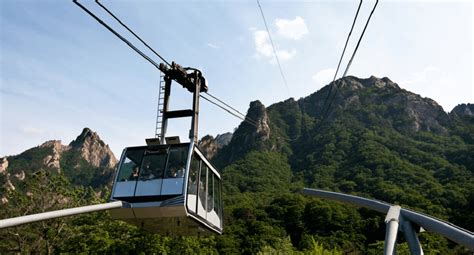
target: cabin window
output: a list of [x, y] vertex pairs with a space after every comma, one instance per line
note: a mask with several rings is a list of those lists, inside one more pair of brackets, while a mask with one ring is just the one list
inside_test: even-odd
[[139, 174], [139, 167], [141, 163], [143, 155], [144, 149], [129, 149], [125, 151], [125, 155], [120, 165], [116, 183], [114, 189], [113, 197], [120, 198], [133, 197], [134, 195], [136, 185]]
[[218, 178], [213, 171], [209, 171], [208, 176], [208, 191], [209, 189], [208, 195], [207, 220], [213, 225], [219, 227], [221, 226], [221, 223], [219, 209], [219, 198], [220, 200], [219, 190], [220, 182]]
[[215, 201], [214, 205], [215, 207], [215, 211], [218, 215], [219, 221], [217, 225], [215, 226], [221, 227], [222, 225], [222, 206], [221, 187], [221, 180], [217, 178], [216, 179], [217, 181], [215, 197]]
[[207, 207], [206, 203], [207, 201], [207, 177], [208, 167], [204, 164], [202, 164], [199, 179], [198, 200], [198, 215], [206, 219], [206, 215]]
[[146, 155], [143, 159], [141, 168], [140, 173], [140, 180], [143, 181], [155, 179], [161, 179], [163, 175], [163, 171], [166, 161], [166, 154], [148, 154], [150, 155]]
[[207, 207], [206, 209], [208, 213], [212, 211], [214, 207], [214, 175], [212, 171], [208, 171], [208, 190], [207, 203]]
[[161, 189], [163, 180], [164, 170], [166, 162], [167, 156], [166, 151], [146, 151], [141, 165], [139, 177], [135, 191], [135, 197], [153, 196], [157, 196], [161, 195]]
[[170, 148], [169, 152], [169, 156], [166, 168], [161, 194], [164, 195], [177, 195], [183, 193], [184, 177], [186, 165], [187, 155], [189, 147], [185, 147], [181, 146], [181, 147]]
[[197, 188], [198, 184], [198, 177], [201, 161], [196, 154], [192, 157], [189, 174], [188, 185], [187, 207], [190, 212], [196, 213]]
[[126, 153], [125, 158], [122, 162], [117, 180], [120, 181], [131, 181], [136, 180], [138, 176], [139, 168], [143, 155], [143, 150], [127, 150]]
[[165, 178], [183, 178], [184, 176], [186, 164], [187, 155], [188, 151], [188, 147], [177, 147], [179, 148], [174, 148], [170, 149], [169, 154], [169, 158], [165, 174]]

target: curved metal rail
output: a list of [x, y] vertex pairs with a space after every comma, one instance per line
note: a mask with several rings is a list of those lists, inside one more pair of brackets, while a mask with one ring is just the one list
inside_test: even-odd
[[94, 205], [65, 209], [47, 212], [29, 215], [12, 218], [0, 220], [0, 229], [5, 228], [16, 226], [29, 223], [50, 219], [63, 217], [92, 212], [112, 209], [124, 207], [127, 204], [119, 200], [114, 202], [112, 202]]
[[[302, 188], [302, 194], [347, 203], [363, 207], [387, 214], [387, 217], [385, 221], [387, 225], [386, 246], [387, 248], [387, 242], [395, 242], [396, 236], [389, 235], [389, 231], [393, 231], [393, 227], [390, 227], [394, 220], [397, 222], [396, 226], [398, 229], [398, 222], [401, 222], [402, 228], [408, 241], [411, 252], [415, 254], [423, 254], [416, 235], [410, 223], [417, 225], [428, 231], [437, 233], [451, 240], [468, 248], [469, 250], [474, 251], [474, 236], [473, 232], [437, 218], [407, 209], [381, 201], [361, 197], [347, 194], [316, 189]], [[385, 251], [385, 254], [392, 254], [393, 250], [389, 252]], [[395, 238], [392, 240], [388, 240], [387, 238]]]

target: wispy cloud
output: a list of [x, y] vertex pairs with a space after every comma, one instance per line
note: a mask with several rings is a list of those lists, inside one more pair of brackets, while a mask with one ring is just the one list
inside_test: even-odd
[[436, 75], [437, 76], [440, 71], [441, 70], [437, 67], [431, 66], [427, 66], [420, 72], [413, 73], [410, 78], [406, 80], [401, 82], [401, 84], [411, 85], [412, 84], [426, 83], [433, 75]]
[[[284, 39], [293, 41], [302, 39], [305, 35], [309, 33], [308, 29], [303, 18], [298, 16], [293, 19], [285, 19], [279, 18], [275, 19], [273, 24], [276, 28], [276, 34], [272, 33], [272, 38], [275, 45], [277, 55], [280, 61], [286, 61], [293, 58], [297, 53], [296, 49], [289, 49], [281, 48], [278, 42]], [[253, 35], [256, 52], [256, 57], [267, 59], [271, 63], [275, 65], [276, 61], [268, 32], [265, 30], [259, 30], [252, 26], [249, 30], [253, 31]]]
[[214, 49], [220, 49], [220, 46], [216, 44], [210, 42], [206, 44], [208, 45], [207, 46]]
[[[256, 52], [256, 56], [260, 58], [265, 58], [271, 63], [276, 63], [275, 60], [274, 54], [268, 33], [264, 30], [254, 30], [254, 40]], [[296, 53], [295, 49], [290, 50], [282, 49], [277, 49], [277, 54], [280, 60], [281, 61], [285, 61], [290, 59], [294, 57]]]
[[305, 22], [303, 18], [299, 16], [292, 20], [290, 19], [275, 19], [275, 24], [277, 28], [277, 33], [284, 38], [295, 40], [299, 40], [303, 38], [305, 35], [309, 33], [308, 29]]
[[45, 133], [45, 131], [39, 128], [28, 126], [26, 127], [22, 127], [20, 130], [22, 133], [32, 135], [36, 135]]
[[326, 68], [328, 69], [323, 69], [319, 71], [314, 75], [312, 76], [312, 80], [317, 84], [318, 88], [320, 88], [328, 84], [332, 81], [335, 71], [335, 69], [333, 68]]

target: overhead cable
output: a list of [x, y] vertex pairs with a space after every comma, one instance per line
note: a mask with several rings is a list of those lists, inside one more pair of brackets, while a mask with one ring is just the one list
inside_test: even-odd
[[144, 58], [153, 65], [159, 70], [159, 64], [154, 61], [144, 53], [141, 51], [130, 42], [99, 18], [76, 0], [72, 1], [92, 17], [98, 22], [111, 32], [130, 47], [131, 48], [141, 56]]
[[360, 10], [360, 8], [363, 2], [363, 0], [360, 0], [359, 5], [356, 12], [350, 31], [346, 39], [345, 45], [343, 49], [343, 51], [339, 60], [339, 62], [335, 73], [333, 79], [332, 84], [329, 88], [326, 98], [324, 101], [323, 106], [321, 113], [324, 113], [325, 107], [327, 103], [329, 98], [332, 91], [333, 86], [335, 85], [334, 83], [337, 76], [338, 71], [344, 55], [354, 27]]
[[344, 48], [339, 61], [336, 71], [334, 75], [333, 82], [334, 82], [337, 76], [338, 71], [344, 55], [351, 35], [357, 19], [359, 12], [361, 6], [363, 2], [363, 0], [360, 0], [360, 2], [354, 18], [351, 28], [346, 40]]
[[214, 102], [208, 98], [203, 95], [200, 95], [200, 97], [201, 97], [207, 101], [213, 104], [226, 111], [230, 114], [244, 121], [257, 128], [258, 127], [256, 123], [253, 122], [246, 118], [244, 118], [234, 113], [222, 106]]
[[[76, 0], [72, 1], [77, 5], [83, 10], [116, 36], [141, 56], [144, 58], [154, 66], [161, 71], [158, 64], [129, 41], [123, 37], [123, 36], [113, 29], [102, 20], [81, 4]], [[224, 107], [201, 95], [201, 97], [215, 105], [223, 109], [232, 115], [256, 127], [257, 127], [257, 122], [254, 120], [248, 117], [236, 109], [232, 107], [223, 101], [212, 95], [208, 93], [207, 94], [227, 107], [232, 110], [227, 109]], [[153, 52], [165, 62], [169, 65], [169, 63], [163, 58], [152, 48], [130, 29], [103, 5], [97, 0], [96, 3], [106, 10], [112, 17], [129, 31], [149, 49]]]
[[376, 2], [368, 18], [362, 33], [360, 37], [356, 47], [348, 64], [344, 73], [342, 77], [345, 77], [347, 73], [355, 55], [357, 51], [361, 41], [363, 37], [367, 27], [373, 14], [375, 9], [376, 9], [378, 2], [378, 0], [376, 0]]
[[236, 109], [226, 103], [218, 98], [214, 96], [208, 92], [205, 93], [214, 99], [228, 107], [234, 111], [238, 113], [244, 117], [247, 116]]
[[259, 2], [259, 0], [257, 0], [257, 3], [260, 10], [261, 15], [263, 19], [264, 24], [269, 37], [276, 60], [280, 71], [280, 73], [283, 79], [287, 92], [289, 92], [289, 91], [286, 79], [281, 65], [279, 60], [275, 45], [274, 44], [268, 27], [267, 24], [262, 8]]
[[[220, 103], [224, 105], [223, 107], [221, 104], [221, 108], [224, 108], [228, 107], [225, 110], [229, 112], [230, 110], [234, 111], [233, 114], [240, 115], [239, 119], [240, 118], [248, 122], [250, 122], [254, 125], [258, 125], [258, 122], [251, 118], [245, 115], [236, 109], [229, 105], [223, 101], [212, 95], [207, 92], [205, 93], [210, 96], [216, 100]], [[213, 102], [216, 104], [218, 103]]]
[[169, 66], [171, 66], [171, 64], [158, 53], [150, 46], [143, 40], [133, 31], [126, 25], [116, 16], [112, 13], [109, 9], [99, 2], [99, 0], [95, 0], [96, 3], [101, 7], [111, 16], [119, 23], [125, 28], [132, 34], [143, 44], [157, 56]]
[[[341, 78], [345, 77], [347, 73], [357, 51], [361, 41], [363, 37], [365, 32], [373, 13], [377, 6], [378, 2], [378, 0], [376, 0], [376, 2], [369, 16], [362, 32], [359, 38], [358, 42], [349, 62], [343, 75]], [[334, 101], [335, 97], [339, 90], [339, 85], [338, 87], [336, 82], [335, 87], [335, 91], [332, 97], [332, 99], [330, 99], [328, 107], [326, 111], [325, 115], [327, 115], [331, 106], [333, 101]], [[325, 118], [323, 115], [323, 119]]]

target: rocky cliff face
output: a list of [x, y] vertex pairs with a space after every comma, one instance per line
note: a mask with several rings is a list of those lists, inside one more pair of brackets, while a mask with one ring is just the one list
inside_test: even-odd
[[[421, 131], [430, 132], [437, 134], [447, 134], [452, 121], [452, 116], [468, 116], [472, 118], [474, 111], [474, 104], [459, 105], [448, 115], [439, 104], [432, 100], [403, 89], [396, 83], [385, 77], [379, 78], [372, 76], [366, 79], [349, 76], [340, 79], [326, 86], [309, 96], [298, 100], [291, 99], [271, 105], [267, 109], [259, 100], [251, 103], [246, 116], [256, 121], [256, 127], [243, 121], [234, 134], [229, 144], [221, 148], [210, 146], [216, 161], [222, 166], [240, 158], [248, 150], [286, 150], [285, 153], [290, 154], [298, 148], [284, 144], [300, 143], [300, 139], [310, 138], [320, 131], [318, 128], [321, 123], [326, 124], [346, 118], [350, 116], [369, 128], [377, 126], [392, 128], [406, 135], [411, 135]], [[205, 143], [212, 144], [212, 138]], [[327, 95], [333, 85], [330, 96]], [[326, 115], [324, 113], [329, 104]]]
[[269, 116], [266, 107], [258, 100], [250, 103], [250, 105], [246, 117], [252, 123], [246, 122], [242, 122], [232, 136], [227, 145], [222, 147], [222, 149], [215, 150], [220, 153], [218, 156], [216, 152], [213, 154], [217, 156], [214, 161], [219, 167], [221, 167], [228, 163], [238, 159], [245, 155], [245, 152], [252, 150], [268, 150], [271, 146], [269, 143], [271, 133]]
[[73, 141], [68, 145], [71, 149], [80, 153], [81, 157], [95, 167], [114, 168], [117, 163], [117, 160], [110, 149], [108, 145], [103, 142], [97, 134], [88, 128], [84, 128], [81, 134]]
[[58, 173], [64, 172], [65, 175], [70, 178], [70, 181], [77, 184], [91, 185], [95, 187], [106, 184], [110, 184], [114, 167], [117, 163], [117, 160], [110, 149], [108, 145], [103, 142], [97, 134], [88, 128], [84, 128], [81, 134], [73, 141], [68, 145], [64, 145], [58, 140], [47, 141], [39, 146], [28, 150], [18, 155], [7, 157], [0, 159], [0, 175], [2, 182], [2, 186], [7, 190], [15, 190], [16, 184], [24, 180], [28, 175], [41, 169], [46, 169]]
[[388, 78], [379, 78], [372, 76], [366, 79], [361, 79], [353, 76], [349, 76], [338, 80], [329, 86], [335, 85], [338, 86], [338, 92], [332, 105], [334, 109], [339, 109], [345, 111], [359, 110], [359, 114], [369, 111], [372, 114], [382, 118], [399, 131], [410, 132], [429, 131], [427, 132], [443, 133], [447, 132], [446, 126], [449, 121], [449, 117], [442, 107], [433, 100], [402, 89]]
[[209, 135], [204, 136], [199, 142], [198, 146], [200, 149], [208, 159], [212, 159], [221, 148], [225, 146], [231, 141], [232, 137], [232, 133], [229, 132], [227, 133], [217, 135], [215, 138], [213, 136]]
[[60, 159], [63, 152], [68, 150], [71, 148], [70, 147], [62, 145], [60, 140], [53, 140], [45, 142], [41, 146], [40, 144], [40, 148], [50, 148], [51, 150], [51, 154], [47, 155], [43, 160], [44, 165], [49, 168], [55, 169], [59, 172], [61, 171], [60, 166]]
[[473, 118], [474, 116], [474, 104], [467, 103], [469, 104], [460, 104], [455, 107], [450, 113], [451, 116], [455, 116], [463, 118]]

